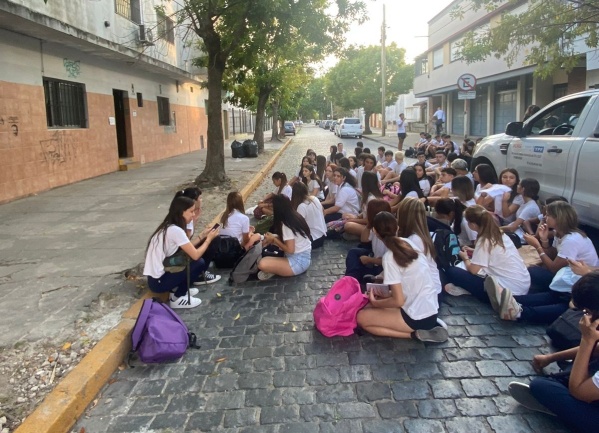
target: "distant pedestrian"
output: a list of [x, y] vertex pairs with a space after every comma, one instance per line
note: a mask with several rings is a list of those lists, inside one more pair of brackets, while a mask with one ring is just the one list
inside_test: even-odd
[[407, 136], [406, 131], [406, 124], [407, 122], [405, 120], [404, 113], [400, 113], [398, 121], [397, 119], [397, 126], [398, 146], [398, 150], [401, 151], [403, 147], [403, 144]]
[[443, 129], [443, 125], [446, 121], [446, 118], [445, 113], [442, 109], [440, 105], [432, 116], [436, 119], [435, 124], [436, 128], [436, 132], [439, 136], [441, 134]]

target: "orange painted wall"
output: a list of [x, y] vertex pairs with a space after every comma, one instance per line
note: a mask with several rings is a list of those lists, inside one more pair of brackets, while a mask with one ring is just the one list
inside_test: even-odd
[[[0, 81], [0, 203], [118, 170], [118, 152], [115, 126], [109, 124], [108, 118], [114, 116], [113, 96], [87, 92], [87, 103], [89, 127], [85, 129], [47, 129], [43, 87], [18, 84]], [[207, 123], [204, 108], [171, 104], [170, 109], [176, 113], [176, 128], [166, 128], [158, 125], [157, 105], [155, 101], [144, 101], [144, 107], [137, 107], [136, 99], [129, 99], [133, 161], [149, 162], [200, 149], [200, 134], [206, 139]], [[18, 129], [18, 135], [13, 134], [14, 124]], [[132, 118], [132, 110], [137, 111], [137, 116]]]

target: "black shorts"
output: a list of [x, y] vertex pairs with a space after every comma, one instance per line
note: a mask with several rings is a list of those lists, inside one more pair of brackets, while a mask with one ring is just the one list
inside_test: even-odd
[[404, 139], [408, 136], [407, 135], [406, 133], [398, 133], [397, 136], [398, 134], [398, 138], [403, 139]]
[[403, 318], [405, 322], [411, 329], [416, 330], [430, 330], [439, 325], [437, 322], [437, 314], [428, 317], [423, 319], [417, 320], [412, 319], [401, 307], [400, 310]]

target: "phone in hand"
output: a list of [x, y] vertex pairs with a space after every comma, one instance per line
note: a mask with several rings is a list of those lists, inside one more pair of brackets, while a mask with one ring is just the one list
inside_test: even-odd
[[217, 230], [220, 226], [219, 222], [218, 224], [217, 222], [212, 228], [212, 230]]

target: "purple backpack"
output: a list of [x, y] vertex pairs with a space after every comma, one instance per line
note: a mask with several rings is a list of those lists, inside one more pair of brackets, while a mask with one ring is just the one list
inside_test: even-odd
[[368, 302], [368, 298], [361, 292], [359, 282], [353, 277], [345, 276], [335, 282], [328, 293], [318, 301], [313, 313], [316, 328], [324, 335], [328, 337], [337, 336], [348, 336], [353, 334], [354, 330], [357, 326], [357, 314]]
[[137, 352], [140, 360], [146, 363], [156, 363], [175, 360], [183, 356], [188, 347], [199, 348], [196, 344], [196, 335], [188, 332], [188, 328], [178, 316], [168, 305], [164, 304], [153, 298], [145, 300], [132, 332], [132, 351]]

